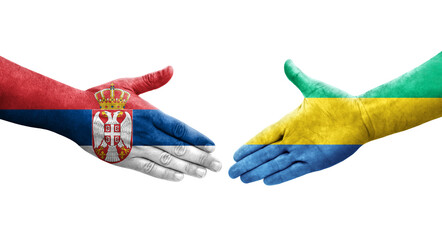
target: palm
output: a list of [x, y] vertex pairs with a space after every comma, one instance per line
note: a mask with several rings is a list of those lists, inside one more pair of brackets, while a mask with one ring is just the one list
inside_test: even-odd
[[285, 65], [285, 70], [288, 77], [303, 93], [305, 97], [304, 101], [299, 107], [276, 123], [265, 129], [237, 151], [234, 158], [237, 163], [230, 169], [229, 173], [232, 178], [240, 176], [242, 181], [247, 183], [263, 179], [265, 183], [270, 185], [277, 184], [287, 181], [311, 172], [320, 170], [334, 165], [344, 160], [356, 151], [363, 144], [368, 141], [369, 135], [363, 117], [364, 113], [358, 99], [338, 89], [321, 82], [311, 79], [305, 75], [289, 61]]

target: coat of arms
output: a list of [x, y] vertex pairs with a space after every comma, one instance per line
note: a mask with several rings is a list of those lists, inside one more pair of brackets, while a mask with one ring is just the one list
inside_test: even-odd
[[95, 97], [100, 105], [100, 110], [92, 110], [93, 124], [93, 145], [94, 151], [98, 158], [110, 163], [116, 163], [125, 159], [130, 153], [132, 146], [132, 121], [133, 117], [132, 110], [125, 109], [125, 105], [130, 97], [131, 94], [121, 89], [115, 88], [113, 84], [111, 84], [110, 88], [104, 89], [95, 93]]

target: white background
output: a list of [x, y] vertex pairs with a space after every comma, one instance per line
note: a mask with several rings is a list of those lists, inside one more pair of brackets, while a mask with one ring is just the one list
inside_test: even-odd
[[233, 161], [232, 156], [236, 149], [266, 126], [276, 121], [301, 103], [303, 95], [284, 77], [283, 62], [290, 57], [308, 75], [354, 94], [359, 94], [388, 81], [416, 67], [441, 51], [442, 35], [442, 14], [436, 1], [368, 1], [362, 4], [355, 1], [169, 1], [77, 1], [68, 4], [61, 1], [1, 1], [0, 6], [0, 54], [11, 61], [76, 88], [85, 89], [117, 78], [138, 76], [171, 65], [175, 68], [174, 77], [165, 87], [142, 96], [165, 112], [189, 124], [213, 139], [217, 145], [216, 155], [225, 165], [220, 173], [209, 173], [203, 180], [187, 177], [180, 183], [161, 181], [131, 170], [119, 168], [95, 159], [69, 140], [47, 131], [0, 122], [0, 239], [296, 239], [441, 239], [442, 235], [442, 138], [442, 120], [436, 120], [413, 129], [366, 144], [349, 159], [333, 167], [277, 186], [269, 187], [260, 182], [247, 185], [228, 177], [227, 172]]

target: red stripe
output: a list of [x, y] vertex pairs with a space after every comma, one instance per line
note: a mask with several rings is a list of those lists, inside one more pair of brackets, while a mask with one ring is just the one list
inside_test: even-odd
[[[70, 110], [99, 109], [100, 107], [94, 96], [94, 92], [90, 91], [84, 91], [76, 89], [20, 66], [12, 62], [0, 57], [0, 88], [0, 109], [5, 109], [9, 110], [16, 109], [20, 109], [24, 110], [31, 109], [40, 109], [44, 110], [51, 109], [58, 110], [63, 109]], [[155, 107], [142, 99], [131, 91], [132, 96], [126, 105], [126, 109], [156, 109]], [[122, 88], [116, 84], [115, 88]], [[106, 89], [111, 85], [109, 84], [108, 83]]]

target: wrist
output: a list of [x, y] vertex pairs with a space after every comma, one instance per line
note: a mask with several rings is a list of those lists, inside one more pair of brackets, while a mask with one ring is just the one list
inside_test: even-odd
[[406, 130], [442, 116], [442, 52], [423, 64], [409, 72], [387, 83], [373, 89], [359, 96], [361, 106], [365, 109], [367, 122], [371, 123], [373, 131], [372, 139], [376, 139], [398, 132]]
[[376, 139], [398, 132], [406, 130], [442, 116], [442, 98], [363, 98], [358, 98], [363, 110], [363, 117], [370, 131], [370, 140]]

